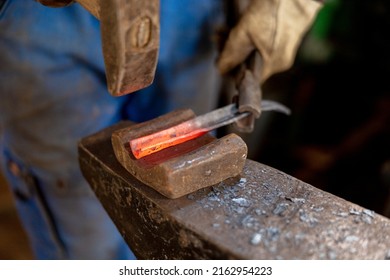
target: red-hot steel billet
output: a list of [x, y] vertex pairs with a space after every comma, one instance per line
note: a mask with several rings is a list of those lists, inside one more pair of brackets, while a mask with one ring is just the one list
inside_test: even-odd
[[[191, 140], [217, 128], [230, 124], [248, 116], [250, 112], [239, 113], [236, 104], [231, 104], [221, 108], [200, 116], [194, 118], [177, 125], [149, 135], [130, 140], [130, 147], [134, 157], [138, 159], [172, 146]], [[282, 105], [276, 102], [263, 99], [261, 109], [264, 111], [273, 110], [289, 114], [289, 109]]]
[[194, 122], [192, 121], [185, 122], [170, 128], [142, 137], [130, 141], [130, 145], [133, 155], [138, 159], [166, 148], [191, 140], [204, 134], [208, 132], [208, 130], [200, 129], [193, 128]]

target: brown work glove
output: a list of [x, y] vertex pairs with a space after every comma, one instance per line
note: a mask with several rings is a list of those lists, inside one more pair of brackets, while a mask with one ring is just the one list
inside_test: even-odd
[[72, 3], [74, 1], [72, 0], [35, 0], [38, 2], [46, 6], [53, 7], [63, 7], [68, 5]]
[[231, 31], [217, 64], [219, 69], [223, 75], [244, 61], [251, 52], [256, 49], [260, 52], [263, 60], [263, 66], [261, 76], [262, 82], [275, 73], [286, 70], [293, 64], [297, 50], [303, 36], [312, 23], [321, 5], [320, 3], [313, 0], [252, 0], [250, 4], [241, 17], [239, 22]]

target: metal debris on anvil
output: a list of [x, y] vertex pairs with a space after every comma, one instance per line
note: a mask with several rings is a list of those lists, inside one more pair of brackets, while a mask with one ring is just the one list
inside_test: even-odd
[[[312, 204], [306, 205], [307, 199], [303, 197], [286, 196], [277, 188], [272, 184], [266, 181], [260, 182], [254, 186], [250, 179], [244, 176], [252, 174], [249, 173], [236, 180], [236, 184], [233, 185], [222, 182], [210, 189], [208, 193], [203, 198], [199, 198], [196, 194], [187, 195], [187, 199], [194, 200], [201, 205], [205, 209], [212, 211], [219, 208], [223, 208], [226, 215], [223, 224], [230, 225], [232, 229], [242, 228], [248, 231], [248, 243], [253, 246], [263, 246], [272, 252], [278, 248], [276, 244], [279, 238], [290, 240], [296, 244], [300, 244], [305, 241], [308, 237], [302, 227], [302, 233], [295, 233], [289, 232], [287, 226], [282, 230], [288, 232], [283, 235], [279, 226], [274, 226], [264, 223], [264, 218], [270, 219], [272, 217], [288, 218], [292, 221], [296, 216], [303, 225], [313, 228], [328, 221], [322, 219], [322, 213], [326, 209], [321, 205]], [[344, 218], [359, 216], [362, 222], [370, 224], [375, 215], [373, 211], [366, 209], [360, 210], [353, 208], [342, 211], [332, 211], [337, 217]], [[337, 242], [348, 244], [353, 244], [360, 241], [359, 237], [346, 230], [344, 238]], [[336, 250], [322, 246], [321, 249], [325, 252], [322, 255], [324, 259], [337, 259], [339, 254]], [[330, 238], [336, 233], [329, 231], [326, 239]], [[247, 184], [248, 180], [252, 187], [247, 190]], [[253, 201], [260, 201], [264, 203], [253, 204]], [[258, 188], [259, 192], [255, 192], [253, 187]], [[353, 253], [355, 249], [352, 247], [349, 252]], [[240, 221], [240, 223], [231, 223], [236, 220]], [[275, 205], [272, 209], [268, 206]], [[260, 193], [262, 197], [259, 199]]]

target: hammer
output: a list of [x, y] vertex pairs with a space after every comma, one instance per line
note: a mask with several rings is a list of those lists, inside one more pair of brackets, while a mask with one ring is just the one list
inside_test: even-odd
[[159, 0], [150, 0], [144, 1], [132, 0], [36, 0], [44, 5], [54, 7], [63, 7], [76, 1], [97, 18], [101, 23], [102, 46], [105, 66], [108, 91], [114, 96], [119, 96], [137, 91], [150, 85], [153, 81], [156, 69], [158, 57], [160, 28], [159, 19]]

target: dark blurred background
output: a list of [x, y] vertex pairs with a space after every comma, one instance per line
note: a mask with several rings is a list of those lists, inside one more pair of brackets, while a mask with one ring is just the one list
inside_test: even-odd
[[289, 71], [274, 76], [263, 86], [264, 98], [279, 100], [292, 109], [292, 115], [288, 117], [275, 113], [264, 113], [257, 126], [259, 137], [250, 140], [250, 158], [279, 169], [317, 187], [390, 217], [390, 44], [390, 1], [380, 0], [329, 0], [318, 16], [314, 24], [302, 43], [294, 65]]

